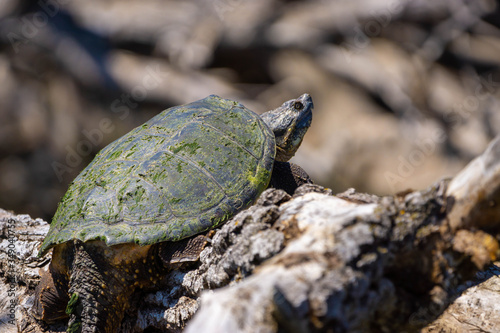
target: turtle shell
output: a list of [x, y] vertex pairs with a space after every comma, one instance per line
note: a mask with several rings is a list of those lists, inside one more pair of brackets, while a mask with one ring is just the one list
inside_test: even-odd
[[56, 212], [47, 235], [40, 249], [42, 254], [55, 245], [75, 239], [83, 241], [98, 239], [103, 240], [109, 245], [134, 242], [143, 245], [166, 241], [178, 241], [222, 224], [240, 210], [250, 206], [269, 183], [275, 155], [275, 141], [273, 133], [259, 116], [239, 103], [212, 95], [204, 99], [188, 104], [167, 109], [104, 148], [70, 185]]

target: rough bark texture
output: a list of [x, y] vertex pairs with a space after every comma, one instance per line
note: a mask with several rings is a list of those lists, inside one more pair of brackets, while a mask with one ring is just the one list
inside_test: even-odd
[[[458, 332], [471, 330], [498, 331], [500, 326], [496, 309], [500, 295], [499, 268], [493, 263], [499, 256], [498, 237], [500, 214], [498, 206], [500, 151], [500, 139], [496, 139], [486, 151], [452, 180], [443, 180], [423, 191], [410, 191], [393, 196], [381, 197], [349, 191], [333, 196], [330, 191], [310, 184], [300, 187], [292, 197], [283, 191], [270, 189], [263, 193], [255, 205], [237, 215], [216, 232], [195, 265], [183, 266], [166, 274], [160, 290], [146, 292], [131, 301], [129, 314], [122, 323], [122, 332], [157, 332], [178, 331], [185, 328], [187, 332], [414, 332]], [[39, 326], [29, 315], [33, 291], [39, 276], [40, 267], [46, 267], [50, 256], [36, 260], [36, 249], [48, 227], [45, 222], [1, 211], [0, 219], [2, 234], [0, 265], [3, 282], [13, 281], [19, 303], [16, 313], [17, 324], [21, 332], [57, 331], [63, 326]], [[15, 326], [8, 323], [8, 284], [2, 284], [3, 327], [16, 331]], [[9, 267], [8, 256], [9, 225], [14, 225], [15, 245], [14, 270]], [[482, 210], [487, 212], [488, 219], [480, 219]]]

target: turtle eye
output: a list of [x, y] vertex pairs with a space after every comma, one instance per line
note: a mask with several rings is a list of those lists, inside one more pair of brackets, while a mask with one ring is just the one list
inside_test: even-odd
[[297, 110], [301, 110], [303, 109], [303, 105], [300, 101], [296, 101], [295, 103], [294, 101], [293, 107]]

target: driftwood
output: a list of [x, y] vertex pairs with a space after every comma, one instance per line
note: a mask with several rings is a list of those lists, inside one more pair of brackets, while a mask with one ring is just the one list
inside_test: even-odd
[[[464, 332], [473, 328], [479, 331], [500, 331], [500, 321], [497, 308], [500, 300], [500, 268], [494, 264], [499, 255], [498, 239], [500, 175], [500, 138], [496, 138], [482, 155], [474, 160], [452, 180], [443, 180], [422, 191], [409, 191], [392, 196], [382, 197], [348, 191], [335, 195], [318, 185], [304, 185], [291, 197], [283, 191], [271, 189], [264, 192], [255, 205], [237, 215], [214, 233], [198, 262], [172, 270], [155, 290], [146, 290], [131, 301], [131, 307], [122, 325], [122, 332], [158, 331], [217, 332]], [[47, 268], [50, 255], [37, 259], [37, 248], [48, 229], [48, 224], [40, 219], [33, 220], [28, 215], [16, 215], [0, 210], [0, 274], [2, 281], [0, 285], [0, 332], [40, 332], [65, 330], [64, 323], [49, 326], [35, 322], [30, 313], [34, 289], [39, 279], [40, 271]]]

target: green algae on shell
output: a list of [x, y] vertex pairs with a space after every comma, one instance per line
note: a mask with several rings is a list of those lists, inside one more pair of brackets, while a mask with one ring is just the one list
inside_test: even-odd
[[107, 245], [126, 243], [151, 244], [163, 241], [177, 241], [220, 225], [241, 209], [248, 207], [268, 185], [271, 175], [275, 153], [275, 140], [272, 132], [260, 117], [237, 102], [212, 95], [204, 99], [188, 104], [168, 109], [105, 147], [72, 183], [62, 200], [54, 217], [49, 231], [41, 247], [41, 254], [58, 244], [74, 239], [85, 241], [96, 239], [104, 240]]

